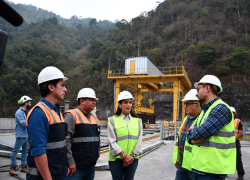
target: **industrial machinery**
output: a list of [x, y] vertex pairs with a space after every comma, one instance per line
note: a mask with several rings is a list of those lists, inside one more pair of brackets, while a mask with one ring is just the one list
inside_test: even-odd
[[[114, 94], [115, 110], [118, 107], [117, 100], [119, 94], [121, 90], [121, 86], [131, 89], [134, 93], [135, 100], [133, 106], [134, 109], [137, 114], [143, 113], [147, 113], [154, 114], [154, 106], [151, 105], [153, 101], [152, 98], [148, 100], [150, 107], [144, 107], [140, 104], [143, 98], [143, 93], [147, 93], [149, 92], [153, 93], [158, 92], [173, 92], [173, 121], [177, 121], [178, 117], [176, 116], [179, 114], [178, 111], [179, 100], [185, 96], [186, 90], [191, 89], [191, 83], [185, 70], [184, 66], [166, 67], [162, 67], [158, 68], [146, 57], [133, 57], [125, 60], [125, 69], [109, 70], [108, 73], [108, 78], [114, 82]], [[182, 103], [182, 119], [184, 119], [185, 114], [184, 105]], [[164, 83], [172, 83], [171, 88], [163, 87]], [[183, 95], [180, 98], [180, 92]]]

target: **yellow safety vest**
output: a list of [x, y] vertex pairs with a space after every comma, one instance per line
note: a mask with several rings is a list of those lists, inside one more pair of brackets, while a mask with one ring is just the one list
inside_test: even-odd
[[228, 108], [230, 110], [232, 119], [231, 119], [230, 123], [226, 125], [218, 132], [204, 141], [193, 146], [192, 151], [192, 169], [196, 169], [196, 170], [208, 173], [217, 174], [234, 174], [236, 167], [236, 148], [234, 130], [234, 119], [233, 114], [229, 106], [224, 102], [220, 99], [216, 100], [209, 108], [201, 120], [197, 121], [197, 126], [201, 125], [203, 124], [213, 108], [219, 104], [225, 104]]

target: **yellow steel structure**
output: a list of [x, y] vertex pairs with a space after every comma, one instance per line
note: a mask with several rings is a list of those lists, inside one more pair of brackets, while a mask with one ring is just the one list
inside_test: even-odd
[[[122, 86], [123, 86], [132, 90], [135, 92], [134, 97], [135, 97], [135, 101], [133, 105], [134, 109], [136, 113], [141, 113], [141, 112], [153, 114], [154, 112], [154, 106], [151, 106], [152, 100], [153, 99], [149, 99], [150, 107], [142, 107], [141, 102], [143, 98], [142, 93], [151, 92], [173, 92], [173, 121], [177, 121], [178, 97], [179, 91], [182, 92], [182, 97], [179, 99], [183, 99], [186, 93], [186, 90], [191, 89], [191, 83], [187, 74], [184, 67], [185, 66], [165, 67], [150, 69], [148, 69], [145, 71], [145, 69], [135, 68], [135, 61], [131, 61], [129, 70], [124, 69], [112, 70], [108, 70], [108, 79], [114, 81], [115, 85], [115, 110], [118, 106], [117, 100]], [[174, 85], [170, 88], [163, 88], [160, 82], [168, 82]], [[139, 72], [150, 72], [148, 71], [156, 72], [155, 75], [142, 74], [136, 73]], [[184, 119], [185, 113], [184, 104], [182, 101], [182, 120]]]

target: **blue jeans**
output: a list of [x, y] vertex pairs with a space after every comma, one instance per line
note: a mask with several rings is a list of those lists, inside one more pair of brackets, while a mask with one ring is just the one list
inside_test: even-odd
[[207, 173], [206, 175], [202, 175], [192, 172], [192, 180], [225, 180], [226, 175], [222, 175], [214, 174]]
[[95, 175], [95, 166], [92, 167], [92, 168], [85, 170], [83, 170], [76, 168], [76, 172], [75, 175], [71, 176], [70, 172], [68, 175], [65, 179], [68, 180], [93, 180]]
[[[138, 159], [134, 159], [133, 163], [130, 165], [126, 167], [123, 167], [123, 159], [117, 159], [114, 161], [109, 161], [109, 166], [111, 171], [112, 177], [113, 180], [130, 180], [134, 180], [134, 176], [138, 165]], [[124, 179], [123, 178], [124, 175]]]
[[27, 154], [28, 153], [27, 148], [27, 138], [16, 138], [15, 146], [14, 147], [11, 154], [11, 162], [10, 167], [16, 167], [16, 156], [18, 152], [19, 152], [21, 147], [22, 147], [21, 162], [21, 167], [22, 167], [26, 166]]
[[182, 168], [182, 164], [181, 162], [176, 172], [176, 175], [175, 180], [192, 180], [192, 171], [190, 171], [184, 168]]

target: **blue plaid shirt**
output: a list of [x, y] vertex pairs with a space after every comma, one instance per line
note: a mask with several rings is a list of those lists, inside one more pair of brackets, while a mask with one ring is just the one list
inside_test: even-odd
[[[187, 123], [186, 127], [187, 125], [187, 130], [190, 128], [194, 121], [197, 117], [198, 116], [196, 116], [192, 118], [190, 118], [190, 115], [188, 115], [187, 119]], [[185, 145], [187, 135], [187, 131], [184, 133], [183, 134], [181, 140], [181, 146], [184, 147]], [[183, 150], [182, 148], [180, 152], [181, 156], [181, 159], [183, 159], [184, 148]]]
[[[199, 126], [197, 126], [197, 123], [196, 123], [194, 128], [190, 130], [187, 136], [187, 139], [190, 144], [191, 144], [191, 140], [204, 140], [212, 136], [222, 129], [223, 127], [231, 122], [232, 118], [231, 112], [225, 104], [219, 104], [213, 108], [204, 122], [204, 123]], [[216, 100], [221, 99], [222, 98], [218, 97], [217, 98], [202, 106], [202, 110], [204, 111], [203, 117], [209, 108]], [[193, 169], [192, 170], [193, 172], [198, 174], [205, 175], [206, 175], [206, 173]]]

